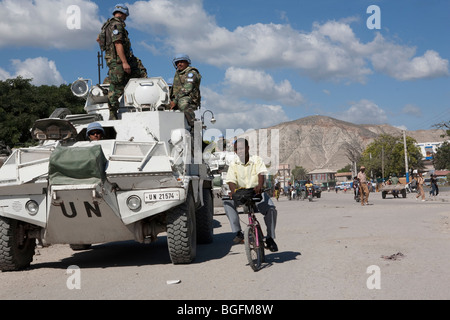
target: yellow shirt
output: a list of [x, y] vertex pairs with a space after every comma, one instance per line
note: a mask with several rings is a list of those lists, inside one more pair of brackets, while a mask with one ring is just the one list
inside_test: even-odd
[[255, 188], [258, 184], [258, 175], [267, 173], [267, 169], [261, 157], [255, 155], [251, 156], [247, 164], [243, 164], [237, 156], [230, 162], [225, 182], [228, 183], [232, 183], [236, 184], [237, 188]]

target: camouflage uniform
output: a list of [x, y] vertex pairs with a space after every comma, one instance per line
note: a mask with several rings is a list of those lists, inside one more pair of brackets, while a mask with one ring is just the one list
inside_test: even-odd
[[200, 92], [200, 88], [201, 76], [198, 70], [194, 67], [188, 66], [187, 68], [181, 71], [177, 70], [174, 77], [173, 84], [171, 88], [170, 93], [171, 100], [176, 104], [177, 108], [185, 113], [187, 119], [190, 126], [193, 126], [195, 118], [195, 114], [194, 111], [200, 108], [201, 97]]
[[[127, 30], [125, 29], [126, 25], [124, 21], [116, 17], [113, 17], [105, 23], [109, 23], [106, 32], [107, 41], [108, 45], [105, 52], [105, 59], [109, 70], [108, 75], [104, 82], [110, 84], [108, 95], [109, 104], [112, 116], [116, 117], [119, 107], [119, 98], [123, 93], [126, 85], [130, 78], [147, 78], [147, 72], [140, 59], [134, 56], [133, 53]], [[114, 42], [121, 41], [124, 48], [125, 55], [131, 68], [131, 74], [126, 73], [123, 68], [122, 62], [116, 51]]]

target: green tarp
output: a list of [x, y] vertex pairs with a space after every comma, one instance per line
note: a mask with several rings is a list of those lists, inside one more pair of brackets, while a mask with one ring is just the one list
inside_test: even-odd
[[103, 182], [106, 177], [105, 169], [106, 169], [107, 160], [100, 145], [95, 145], [88, 147], [57, 147], [50, 157], [49, 164], [49, 181], [50, 185], [93, 184]]

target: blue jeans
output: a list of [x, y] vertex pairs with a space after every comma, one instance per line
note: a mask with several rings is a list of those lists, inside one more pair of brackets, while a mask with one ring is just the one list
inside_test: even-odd
[[[259, 213], [263, 214], [267, 230], [267, 236], [275, 239], [275, 231], [277, 216], [277, 211], [275, 206], [271, 199], [267, 193], [263, 193], [263, 198], [261, 202], [255, 203]], [[237, 233], [237, 232], [242, 230], [240, 224], [238, 213], [236, 209], [235, 204], [233, 200], [225, 200], [223, 201], [225, 212], [229, 220], [233, 233]]]
[[431, 184], [431, 188], [430, 195], [433, 195], [434, 196], [438, 194], [438, 190], [436, 185], [435, 184]]

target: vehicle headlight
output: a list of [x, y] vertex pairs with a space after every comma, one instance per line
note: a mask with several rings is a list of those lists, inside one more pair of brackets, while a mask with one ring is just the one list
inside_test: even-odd
[[29, 214], [33, 216], [37, 214], [39, 209], [39, 206], [37, 202], [33, 200], [30, 200], [26, 203], [25, 207], [28, 213]]
[[128, 198], [126, 202], [129, 209], [133, 211], [139, 210], [141, 207], [141, 200], [138, 196], [134, 195]]

